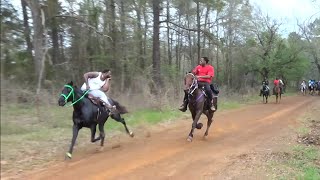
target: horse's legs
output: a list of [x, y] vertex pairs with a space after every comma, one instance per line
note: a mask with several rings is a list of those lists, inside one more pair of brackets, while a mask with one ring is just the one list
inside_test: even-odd
[[268, 102], [268, 95], [266, 95], [266, 105]]
[[117, 122], [121, 122], [124, 126], [127, 134], [128, 134], [132, 137], [134, 137], [134, 133], [128, 129], [128, 128], [124, 119], [124, 118], [121, 117], [120, 114], [114, 115], [114, 114], [110, 117], [113, 119], [117, 121]]
[[192, 141], [194, 129], [197, 127], [197, 124], [202, 113], [202, 107], [200, 111], [199, 109], [195, 114], [195, 117], [193, 119], [192, 127], [188, 137], [187, 140], [191, 142]]
[[73, 148], [78, 135], [79, 129], [79, 127], [75, 125], [73, 125], [73, 135], [71, 143], [69, 150], [66, 154], [67, 157], [71, 159], [72, 157]]
[[100, 136], [101, 144], [100, 142], [101, 147], [104, 146], [104, 141], [105, 137], [104, 126], [105, 122], [102, 122], [98, 124], [99, 128]]
[[96, 124], [95, 124], [93, 125], [92, 125], [90, 129], [91, 131], [91, 142], [93, 143], [101, 139], [101, 138], [99, 135], [96, 139], [95, 137], [96, 131]]
[[207, 124], [207, 128], [205, 133], [204, 136], [207, 136], [208, 134], [209, 129], [213, 120], [212, 121], [213, 115], [213, 113], [208, 113], [207, 116], [208, 119]]

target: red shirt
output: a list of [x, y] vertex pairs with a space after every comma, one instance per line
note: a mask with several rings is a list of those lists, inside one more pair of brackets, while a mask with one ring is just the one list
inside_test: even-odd
[[274, 80], [274, 86], [278, 86], [280, 81], [278, 80]]
[[214, 69], [211, 65], [207, 65], [203, 66], [199, 65], [198, 66], [197, 65], [193, 71], [192, 71], [195, 75], [199, 76], [203, 76], [210, 75], [210, 78], [198, 78], [198, 81], [201, 82], [206, 82], [211, 83], [212, 79], [214, 76]]

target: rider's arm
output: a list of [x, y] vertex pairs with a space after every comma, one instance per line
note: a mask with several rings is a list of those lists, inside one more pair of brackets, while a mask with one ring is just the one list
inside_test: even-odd
[[106, 81], [107, 82], [103, 85], [101, 89], [103, 90], [101, 91], [107, 92], [110, 88], [110, 82], [111, 78], [107, 78]]
[[99, 76], [99, 72], [88, 72], [84, 74], [84, 78], [87, 88], [89, 86], [88, 83], [88, 79], [90, 78], [94, 78]]
[[207, 75], [203, 76], [198, 76], [198, 78], [211, 79], [213, 76], [214, 78], [214, 70], [212, 66], [211, 67], [209, 71], [208, 71]]

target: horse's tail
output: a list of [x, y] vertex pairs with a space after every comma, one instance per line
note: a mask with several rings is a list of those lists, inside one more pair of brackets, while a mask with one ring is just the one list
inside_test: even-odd
[[113, 103], [116, 107], [117, 111], [121, 114], [123, 114], [128, 113], [128, 109], [127, 111], [126, 107], [123, 106], [118, 102], [112, 99]]

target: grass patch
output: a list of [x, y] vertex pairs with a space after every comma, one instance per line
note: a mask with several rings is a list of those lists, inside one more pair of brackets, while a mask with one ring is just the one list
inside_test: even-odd
[[[300, 138], [302, 137], [310, 137], [317, 136], [320, 130], [317, 125], [317, 121], [313, 120], [320, 116], [320, 108], [310, 108], [304, 115], [299, 118], [299, 122], [303, 125], [297, 129], [296, 132], [298, 134], [296, 143], [297, 141], [301, 144], [295, 143], [291, 147], [290, 152], [290, 156], [286, 159], [280, 163], [273, 163], [273, 168], [288, 172], [290, 172], [284, 175], [280, 175], [277, 179], [291, 179], [312, 180], [316, 180], [320, 179], [320, 146], [313, 143], [308, 143], [315, 140], [311, 139]], [[320, 107], [320, 101], [316, 101], [311, 107]]]

